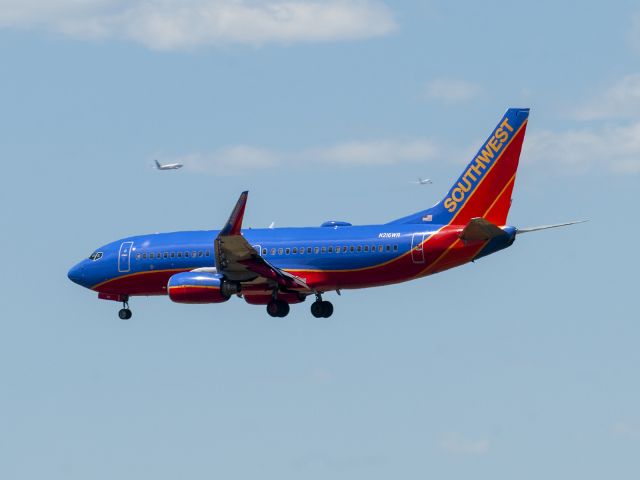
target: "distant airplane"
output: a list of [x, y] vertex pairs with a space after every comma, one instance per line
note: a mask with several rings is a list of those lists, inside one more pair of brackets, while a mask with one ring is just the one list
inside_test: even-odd
[[420, 177], [418, 177], [417, 181], [409, 182], [411, 183], [421, 185], [431, 184], [433, 183], [431, 179], [424, 179]]
[[[506, 224], [530, 109], [510, 108], [443, 199], [433, 207], [378, 225], [353, 226], [344, 221], [327, 221], [319, 227], [243, 229], [243, 218], [249, 192], [243, 192], [222, 230], [176, 232], [127, 237], [101, 247], [67, 272], [70, 280], [97, 293], [100, 299], [123, 302], [118, 316], [124, 320], [132, 318], [128, 303], [131, 296], [166, 295], [174, 302], [191, 304], [224, 302], [236, 295], [252, 305], [264, 305], [270, 317], [285, 317], [291, 306], [312, 297], [311, 314], [315, 317], [331, 317], [334, 306], [322, 296], [329, 292], [381, 286], [409, 281], [466, 264], [511, 246], [520, 234], [572, 224], [576, 222], [521, 229]], [[373, 303], [395, 303], [394, 297], [377, 294], [368, 299]], [[485, 283], [490, 282], [495, 273], [486, 272]], [[397, 305], [396, 312], [404, 311], [407, 306]], [[271, 188], [286, 188], [286, 183]]]
[[169, 170], [178, 169], [183, 167], [183, 163], [175, 163], [162, 165], [158, 160], [154, 160], [156, 165], [157, 170]]

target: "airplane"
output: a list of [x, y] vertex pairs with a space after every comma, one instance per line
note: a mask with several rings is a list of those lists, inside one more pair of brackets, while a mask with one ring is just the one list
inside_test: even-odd
[[411, 183], [421, 185], [431, 184], [433, 183], [431, 179], [424, 179], [420, 177], [418, 177], [417, 181], [409, 182]]
[[183, 163], [161, 164], [158, 160], [154, 160], [154, 161], [156, 165], [156, 169], [161, 170], [169, 170], [178, 169], [183, 167]]
[[519, 159], [529, 115], [529, 108], [510, 108], [442, 200], [432, 207], [382, 224], [357, 226], [344, 221], [329, 220], [318, 227], [243, 229], [243, 218], [249, 192], [242, 192], [227, 222], [221, 230], [189, 231], [131, 236], [104, 245], [69, 270], [68, 279], [99, 294], [98, 298], [123, 303], [118, 316], [125, 321], [132, 317], [128, 299], [135, 296], [166, 295], [174, 302], [187, 304], [222, 303], [235, 296], [252, 305], [263, 305], [271, 317], [285, 317], [290, 311], [290, 305], [301, 303], [311, 296], [311, 314], [317, 318], [329, 318], [334, 310], [332, 303], [323, 299], [326, 293], [400, 283], [434, 274], [472, 262], [511, 246], [520, 234], [578, 223], [574, 222], [521, 229], [507, 224]]

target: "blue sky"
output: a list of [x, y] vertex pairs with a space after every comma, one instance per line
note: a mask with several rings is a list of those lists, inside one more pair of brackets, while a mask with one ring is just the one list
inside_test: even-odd
[[[361, 0], [233, 2], [229, 0], [73, 1], [0, 0], [0, 153], [4, 168], [0, 188], [3, 263], [0, 350], [0, 477], [13, 479], [210, 478], [350, 478], [433, 477], [446, 479], [637, 478], [640, 467], [640, 403], [636, 257], [633, 248], [640, 231], [636, 221], [640, 173], [640, 7], [634, 2], [385, 2]], [[332, 296], [337, 313], [328, 321], [313, 320], [305, 303], [278, 321], [239, 300], [212, 306], [178, 306], [164, 298], [134, 299], [132, 321], [117, 320], [117, 307], [67, 281], [66, 270], [98, 246], [129, 234], [221, 227], [241, 190], [250, 189], [246, 227], [316, 225], [333, 218], [360, 224], [386, 222], [437, 202], [509, 105], [532, 107], [510, 220], [517, 227], [588, 218], [591, 222], [566, 229], [522, 236], [512, 248], [471, 265], [411, 283]], [[152, 159], [186, 161], [181, 172], [155, 172]], [[435, 182], [424, 189], [408, 183], [420, 175]]]

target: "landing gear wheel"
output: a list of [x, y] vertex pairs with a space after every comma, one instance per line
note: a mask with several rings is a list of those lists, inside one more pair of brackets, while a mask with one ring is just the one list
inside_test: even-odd
[[290, 311], [290, 307], [288, 303], [280, 300], [273, 300], [267, 304], [267, 311], [270, 316], [275, 317], [283, 317], [287, 316]]
[[328, 318], [332, 315], [334, 310], [333, 306], [330, 302], [322, 300], [321, 292], [316, 292], [316, 301], [311, 304], [311, 312], [314, 317], [319, 318]]
[[123, 307], [118, 313], [120, 319], [123, 320], [127, 320], [131, 318], [132, 317], [132, 313], [130, 309], [129, 310], [129, 306], [128, 302], [129, 298], [128, 296], [124, 296], [123, 301]]
[[277, 317], [278, 315], [278, 306], [277, 301], [272, 301], [267, 304], [267, 305], [266, 309], [268, 314], [272, 317]]
[[279, 301], [280, 305], [279, 306], [280, 310], [279, 311], [279, 317], [285, 317], [289, 314], [290, 310], [290, 305], [287, 303], [283, 301]]
[[333, 314], [334, 308], [331, 302], [327, 301], [322, 301], [321, 303], [322, 317], [327, 318], [328, 318]]
[[323, 317], [323, 306], [321, 305], [325, 302], [319, 301], [315, 301], [315, 302], [311, 304], [311, 313], [315, 318], [319, 318]]

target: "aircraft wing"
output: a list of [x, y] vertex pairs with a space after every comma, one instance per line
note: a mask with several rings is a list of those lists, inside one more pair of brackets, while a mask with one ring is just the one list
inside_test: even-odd
[[226, 224], [215, 240], [215, 257], [217, 271], [225, 275], [229, 280], [241, 282], [250, 282], [260, 277], [266, 280], [270, 280], [282, 287], [311, 290], [303, 279], [277, 268], [265, 260], [247, 241], [241, 234], [241, 228], [247, 200], [248, 192], [244, 191], [241, 195]]

